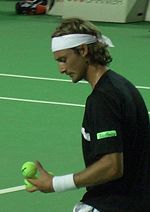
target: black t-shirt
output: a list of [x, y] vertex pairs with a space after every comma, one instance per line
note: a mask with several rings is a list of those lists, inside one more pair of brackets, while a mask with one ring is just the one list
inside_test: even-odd
[[86, 167], [100, 159], [103, 155], [116, 152], [123, 152], [124, 162], [124, 170], [123, 177], [117, 180], [100, 185], [87, 188], [87, 191], [81, 201], [105, 212], [141, 212], [150, 210], [150, 126], [148, 112], [142, 97], [137, 89], [128, 80], [109, 69], [100, 79], [92, 92], [87, 98], [84, 117], [82, 127], [82, 141], [83, 153]]

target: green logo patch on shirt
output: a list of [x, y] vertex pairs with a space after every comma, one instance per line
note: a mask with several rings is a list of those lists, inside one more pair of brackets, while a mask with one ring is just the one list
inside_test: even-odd
[[98, 140], [101, 139], [112, 137], [116, 137], [117, 135], [117, 134], [116, 130], [109, 130], [111, 131], [106, 131], [97, 133], [97, 138]]

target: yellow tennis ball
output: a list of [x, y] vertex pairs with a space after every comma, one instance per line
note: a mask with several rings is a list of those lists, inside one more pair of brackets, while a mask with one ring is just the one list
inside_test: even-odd
[[[24, 179], [24, 182], [26, 189], [30, 189], [31, 188], [35, 186], [26, 179]], [[35, 179], [38, 177], [33, 177]]]
[[24, 182], [26, 189], [29, 189], [33, 187], [33, 183], [32, 185], [27, 179], [24, 179]]
[[22, 167], [21, 169], [22, 175], [26, 178], [32, 178], [36, 175], [37, 171], [37, 167], [36, 167], [35, 163], [31, 162], [25, 162]]

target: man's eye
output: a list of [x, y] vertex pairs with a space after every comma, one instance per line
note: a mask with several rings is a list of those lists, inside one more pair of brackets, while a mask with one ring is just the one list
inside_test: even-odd
[[58, 61], [59, 62], [65, 63], [66, 62], [66, 58], [59, 58]]

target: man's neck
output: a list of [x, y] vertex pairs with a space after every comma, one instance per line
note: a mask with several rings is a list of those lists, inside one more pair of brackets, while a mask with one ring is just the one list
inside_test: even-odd
[[86, 78], [88, 79], [86, 79], [89, 83], [91, 86], [93, 90], [95, 86], [104, 73], [107, 71], [107, 67], [106, 66], [96, 65], [98, 66], [89, 65], [89, 67], [87, 72], [87, 76]]

